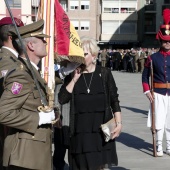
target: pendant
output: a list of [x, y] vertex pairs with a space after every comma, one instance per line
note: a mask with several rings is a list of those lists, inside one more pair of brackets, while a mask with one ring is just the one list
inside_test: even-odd
[[89, 87], [87, 90], [88, 94], [90, 91]]

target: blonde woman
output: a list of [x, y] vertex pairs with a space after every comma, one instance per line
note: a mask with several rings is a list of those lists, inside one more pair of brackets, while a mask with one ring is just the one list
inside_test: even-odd
[[[118, 163], [117, 155], [116, 151], [115, 138], [119, 136], [121, 131], [122, 126], [121, 121], [121, 112], [118, 99], [117, 88], [113, 77], [111, 73], [110, 69], [102, 67], [96, 65], [96, 59], [99, 49], [95, 40], [84, 36], [81, 40], [84, 51], [85, 61], [85, 69], [81, 73], [79, 69], [75, 70], [73, 74], [65, 78], [65, 81], [59, 93], [59, 102], [62, 104], [66, 103], [70, 101], [70, 139], [69, 160], [70, 168], [73, 170], [95, 170], [102, 169], [107, 164], [113, 164], [117, 165]], [[112, 138], [109, 142], [105, 142], [103, 134], [101, 130], [101, 124], [105, 123], [113, 117], [112, 112], [115, 117], [117, 122], [117, 126], [113, 132]]]

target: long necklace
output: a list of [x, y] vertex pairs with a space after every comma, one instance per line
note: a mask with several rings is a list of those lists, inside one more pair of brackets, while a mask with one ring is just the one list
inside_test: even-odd
[[90, 88], [93, 76], [93, 75], [94, 71], [91, 76], [90, 82], [88, 87], [87, 84], [86, 80], [84, 76], [84, 73], [83, 76], [87, 90], [87, 93], [90, 93]]

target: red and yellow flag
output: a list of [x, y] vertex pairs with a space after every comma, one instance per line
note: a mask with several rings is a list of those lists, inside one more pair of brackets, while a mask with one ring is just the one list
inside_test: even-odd
[[[47, 57], [43, 58], [42, 63], [42, 75], [48, 84], [50, 91], [52, 97], [54, 93], [55, 81], [54, 74], [55, 76], [54, 69], [54, 57], [59, 63], [65, 60], [72, 62], [84, 63], [84, 53], [81, 44], [79, 36], [74, 27], [71, 23], [67, 15], [60, 4], [58, 0], [40, 0], [39, 8], [38, 9], [37, 20], [42, 19], [44, 19], [45, 24], [44, 25], [44, 33], [51, 36], [51, 38], [46, 38], [47, 44]], [[52, 98], [51, 100], [53, 100], [53, 96]]]
[[58, 0], [55, 0], [55, 30], [54, 49], [55, 57], [59, 62], [64, 60], [68, 60], [72, 62], [84, 63], [84, 54], [81, 44], [79, 36], [74, 27], [70, 21], [67, 15], [60, 4]]

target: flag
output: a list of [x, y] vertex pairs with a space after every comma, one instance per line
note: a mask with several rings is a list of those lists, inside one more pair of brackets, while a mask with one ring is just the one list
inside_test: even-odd
[[68, 60], [72, 62], [84, 63], [84, 54], [81, 44], [79, 36], [73, 25], [70, 21], [67, 15], [60, 4], [58, 0], [55, 0], [55, 32], [54, 45], [54, 49], [55, 59], [59, 62], [64, 60]]
[[51, 38], [46, 38], [47, 44], [47, 57], [43, 58], [42, 61], [42, 76], [48, 84], [49, 91], [50, 101], [54, 100], [55, 76], [54, 63], [54, 57], [58, 63], [59, 63], [66, 60], [72, 62], [76, 62], [81, 64], [84, 63], [84, 53], [81, 44], [79, 36], [74, 27], [71, 23], [67, 15], [60, 4], [58, 0], [40, 0], [40, 3], [38, 9], [37, 20], [42, 19], [44, 19], [44, 33], [51, 36]]

